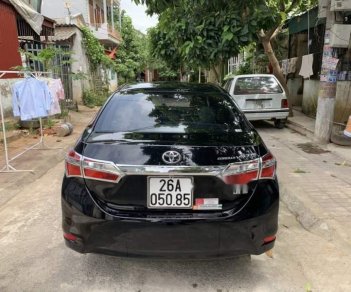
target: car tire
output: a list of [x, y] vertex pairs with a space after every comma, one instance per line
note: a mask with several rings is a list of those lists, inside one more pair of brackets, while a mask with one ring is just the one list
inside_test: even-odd
[[279, 129], [283, 129], [284, 128], [286, 123], [286, 119], [275, 119], [274, 122], [274, 126]]

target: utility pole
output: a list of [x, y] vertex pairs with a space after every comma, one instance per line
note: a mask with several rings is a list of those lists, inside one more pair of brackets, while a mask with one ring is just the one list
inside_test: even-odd
[[72, 17], [70, 9], [71, 7], [71, 2], [69, 1], [65, 1], [64, 4], [65, 8], [66, 8], [68, 13], [68, 17], [66, 19], [66, 24], [71, 24]]
[[334, 70], [330, 67], [323, 65], [327, 63], [327, 60], [333, 60], [332, 54], [333, 50], [329, 44], [332, 31], [331, 30], [332, 26], [335, 22], [334, 11], [331, 11], [331, 0], [328, 0], [328, 4], [326, 8], [318, 7], [321, 9], [327, 9], [326, 14], [326, 26], [324, 39], [323, 56], [322, 66], [320, 81], [318, 98], [318, 102], [314, 135], [316, 140], [321, 143], [329, 143], [332, 131], [333, 126], [334, 112], [334, 108], [336, 93], [336, 84], [337, 80], [335, 72], [336, 68]]

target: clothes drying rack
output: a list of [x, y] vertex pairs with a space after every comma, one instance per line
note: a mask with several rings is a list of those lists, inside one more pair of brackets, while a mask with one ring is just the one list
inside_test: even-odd
[[[42, 150], [63, 149], [61, 148], [55, 148], [49, 147], [45, 144], [43, 132], [42, 118], [39, 118], [40, 130], [40, 138], [39, 142], [25, 149], [25, 150], [11, 158], [9, 158], [7, 141], [6, 134], [5, 120], [1, 93], [0, 96], [0, 108], [2, 128], [4, 145], [5, 159], [5, 165], [1, 170], [0, 168], [0, 173], [4, 173], [27, 172], [34, 172], [34, 170], [21, 170], [17, 169], [10, 164], [11, 162], [25, 153], [30, 150]], [[42, 72], [20, 71], [0, 71], [0, 79], [6, 74], [27, 75], [36, 78], [40, 77], [44, 74], [51, 74], [48, 72]]]

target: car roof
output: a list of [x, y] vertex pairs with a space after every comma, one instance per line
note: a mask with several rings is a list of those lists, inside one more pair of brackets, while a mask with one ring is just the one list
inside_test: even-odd
[[242, 75], [238, 75], [232, 76], [229, 78], [227, 79], [231, 79], [245, 77], [274, 77], [274, 78], [276, 77], [272, 74], [244, 74]]
[[139, 83], [129, 84], [122, 86], [119, 90], [119, 92], [124, 93], [130, 93], [134, 91], [141, 92], [186, 92], [209, 93], [226, 93], [222, 88], [214, 84], [206, 83], [207, 84], [201, 83], [175, 82], [166, 81], [168, 82]]

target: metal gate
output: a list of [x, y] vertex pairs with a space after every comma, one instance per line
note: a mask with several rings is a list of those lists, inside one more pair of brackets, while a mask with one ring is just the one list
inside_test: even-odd
[[[27, 58], [27, 65], [31, 70], [40, 72], [51, 71], [53, 75], [47, 77], [60, 78], [63, 84], [65, 93], [65, 100], [63, 105], [65, 109], [70, 109], [77, 110], [77, 104], [73, 100], [73, 81], [71, 68], [71, 64], [72, 60], [70, 51], [71, 47], [70, 45], [60, 45], [56, 44], [55, 46], [58, 50], [55, 56], [52, 61], [51, 68], [45, 68], [44, 64], [40, 61]], [[26, 51], [32, 54], [37, 57], [41, 50], [45, 49], [45, 44], [38, 42], [28, 42], [25, 47]]]

